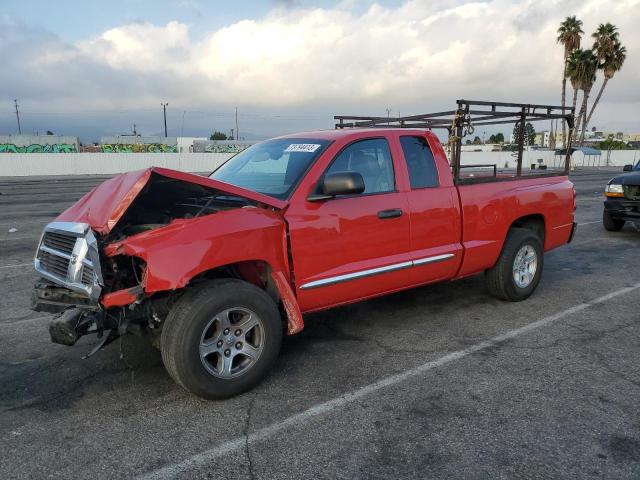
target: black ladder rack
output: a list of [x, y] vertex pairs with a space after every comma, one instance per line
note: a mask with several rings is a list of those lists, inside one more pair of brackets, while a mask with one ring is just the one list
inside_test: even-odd
[[498, 170], [494, 167], [494, 176], [487, 180], [487, 177], [460, 177], [461, 166], [460, 162], [462, 138], [473, 133], [476, 126], [504, 124], [517, 124], [520, 131], [517, 153], [517, 168], [515, 177], [521, 177], [524, 146], [524, 129], [527, 121], [541, 121], [558, 119], [566, 122], [568, 129], [568, 144], [563, 138], [567, 152], [563, 171], [548, 170], [544, 174], [526, 175], [528, 178], [541, 176], [560, 175], [568, 175], [570, 166], [571, 139], [573, 135], [574, 119], [574, 108], [567, 106], [529, 104], [467, 100], [457, 100], [457, 108], [454, 110], [400, 117], [386, 117], [339, 115], [334, 116], [336, 129], [355, 128], [392, 128], [447, 129], [451, 151], [451, 168], [456, 183], [475, 183], [486, 181], [513, 180], [513, 176], [498, 178]]

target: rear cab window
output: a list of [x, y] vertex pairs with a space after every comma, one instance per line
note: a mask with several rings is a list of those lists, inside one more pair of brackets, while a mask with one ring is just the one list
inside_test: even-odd
[[411, 189], [430, 188], [439, 186], [438, 173], [433, 154], [425, 138], [418, 136], [400, 136], [400, 141], [408, 171]]

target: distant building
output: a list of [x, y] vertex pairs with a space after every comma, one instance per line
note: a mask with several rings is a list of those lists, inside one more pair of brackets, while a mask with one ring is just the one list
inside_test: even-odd
[[6, 136], [0, 136], [0, 153], [75, 153], [79, 151], [79, 138], [71, 136], [49, 135], [10, 135]]
[[194, 152], [194, 142], [199, 141], [205, 141], [209, 140], [205, 137], [177, 137], [177, 149], [178, 153], [187, 153]]

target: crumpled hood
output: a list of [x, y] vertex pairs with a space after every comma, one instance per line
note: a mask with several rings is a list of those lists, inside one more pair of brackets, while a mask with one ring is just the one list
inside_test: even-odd
[[158, 175], [215, 189], [225, 193], [268, 205], [282, 210], [287, 205], [285, 201], [205, 177], [163, 168], [152, 167], [147, 169], [120, 174], [104, 182], [93, 189], [72, 206], [59, 215], [57, 221], [78, 222], [89, 224], [94, 231], [103, 235], [109, 233], [149, 181], [152, 174]]

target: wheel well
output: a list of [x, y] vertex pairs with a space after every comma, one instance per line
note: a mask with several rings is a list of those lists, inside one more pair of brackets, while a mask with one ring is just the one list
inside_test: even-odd
[[513, 222], [510, 228], [521, 228], [528, 229], [534, 231], [538, 235], [544, 245], [546, 229], [545, 231], [545, 221], [543, 215], [539, 214], [534, 214], [532, 215], [524, 216], [519, 218]]
[[268, 263], [260, 260], [250, 260], [224, 265], [208, 270], [201, 273], [190, 281], [190, 286], [201, 281], [217, 278], [235, 278], [243, 280], [256, 286], [266, 291], [276, 304], [280, 303], [280, 296], [276, 286], [271, 276], [272, 268]]

